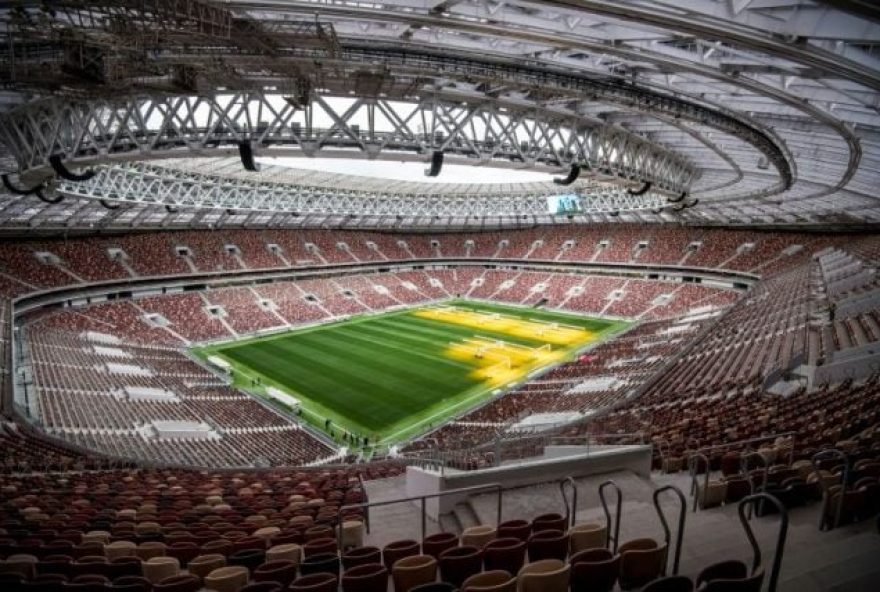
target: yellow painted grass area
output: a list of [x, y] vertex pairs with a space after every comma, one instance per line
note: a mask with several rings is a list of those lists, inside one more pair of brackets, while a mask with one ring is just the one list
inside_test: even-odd
[[492, 387], [497, 387], [523, 378], [534, 369], [562, 360], [567, 353], [563, 350], [554, 351], [549, 345], [535, 348], [479, 337], [451, 343], [445, 352], [448, 357], [474, 365], [475, 369], [470, 373], [470, 377], [482, 381]]
[[413, 311], [412, 315], [458, 325], [500, 333], [525, 339], [532, 339], [562, 346], [570, 346], [588, 342], [595, 337], [593, 332], [581, 328], [562, 326], [546, 322], [525, 320], [501, 315], [482, 312], [443, 308], [429, 308]]

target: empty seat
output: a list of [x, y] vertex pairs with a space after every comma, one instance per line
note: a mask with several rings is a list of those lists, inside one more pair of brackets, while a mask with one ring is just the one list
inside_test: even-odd
[[335, 538], [326, 537], [311, 540], [305, 543], [302, 549], [304, 557], [307, 558], [312, 555], [337, 552], [338, 544]]
[[422, 553], [428, 555], [434, 556], [435, 558], [439, 557], [442, 552], [458, 545], [458, 537], [453, 533], [437, 533], [424, 538], [422, 545]]
[[743, 562], [734, 560], [716, 563], [705, 568], [698, 574], [695, 583], [701, 592], [760, 592], [763, 582], [764, 572], [760, 568], [750, 575], [747, 567]]
[[564, 562], [568, 556], [569, 546], [568, 536], [562, 530], [543, 530], [545, 531], [534, 532], [529, 538], [527, 546], [529, 560], [533, 562], [544, 559], [558, 559]]
[[300, 573], [304, 575], [318, 573], [329, 573], [338, 577], [340, 565], [340, 557], [335, 553], [325, 553], [311, 556], [305, 559], [300, 565]]
[[517, 579], [507, 572], [503, 570], [494, 570], [492, 571], [487, 571], [476, 574], [464, 581], [461, 587], [461, 592], [516, 592]]
[[660, 576], [666, 559], [666, 544], [660, 545], [651, 538], [640, 538], [628, 542], [621, 545], [618, 550], [620, 555], [620, 566], [619, 581], [621, 589], [628, 590], [643, 586], [650, 581]]
[[337, 577], [329, 573], [316, 573], [304, 575], [293, 582], [288, 589], [291, 592], [337, 592]]
[[194, 575], [202, 579], [213, 571], [222, 567], [226, 566], [226, 559], [223, 555], [217, 554], [206, 554], [204, 555], [199, 555], [189, 562], [188, 567], [188, 571]]
[[145, 561], [154, 557], [160, 557], [166, 555], [166, 546], [164, 543], [156, 541], [148, 541], [139, 544], [135, 550], [136, 556]]
[[248, 584], [241, 588], [239, 592], [283, 592], [284, 589], [280, 583], [272, 581], [266, 581], [264, 582], [253, 582]]
[[267, 581], [275, 581], [281, 583], [284, 588], [288, 587], [296, 578], [297, 574], [297, 564], [292, 561], [281, 560], [267, 562], [259, 566], [252, 571], [253, 579], [258, 582]]
[[496, 570], [503, 570], [512, 574], [519, 572], [525, 562], [526, 544], [525, 542], [516, 538], [498, 538], [487, 543], [483, 550], [483, 556], [484, 566], [487, 571]]
[[390, 543], [384, 547], [382, 551], [383, 555], [383, 562], [387, 568], [392, 568], [396, 561], [405, 557], [419, 555], [419, 543], [413, 540], [403, 540]]
[[432, 583], [428, 583], [417, 586], [411, 589], [410, 592], [457, 592], [457, 588], [453, 585], [447, 582], [434, 582]]
[[727, 484], [725, 481], [717, 480], [710, 480], [708, 484], [698, 483], [697, 489], [698, 501], [700, 507], [705, 509], [721, 505], [726, 500]]
[[600, 548], [604, 548], [606, 544], [607, 531], [605, 526], [593, 523], [577, 524], [569, 529], [569, 535], [570, 551], [572, 555], [587, 549]]
[[381, 563], [369, 563], [357, 566], [345, 571], [342, 576], [342, 584], [343, 592], [387, 592], [388, 571]]
[[180, 569], [179, 561], [175, 558], [171, 557], [154, 557], [142, 563], [144, 577], [150, 581], [155, 583], [178, 574]]
[[204, 578], [204, 586], [210, 590], [218, 592], [237, 592], [248, 583], [248, 569], [242, 566], [226, 566], [214, 570]]
[[447, 549], [440, 554], [438, 561], [440, 572], [441, 580], [450, 583], [458, 587], [469, 577], [474, 574], [480, 572], [482, 565], [482, 553], [477, 547], [469, 546], [462, 546]]
[[[181, 574], [164, 579], [153, 585], [152, 592], [198, 592], [202, 586], [202, 582], [197, 576], [190, 574]], [[143, 592], [149, 592], [148, 589]]]
[[692, 592], [694, 589], [694, 585], [689, 578], [679, 575], [663, 577], [650, 582], [642, 590], [642, 592]]
[[291, 561], [298, 565], [301, 560], [301, 545], [294, 543], [287, 543], [270, 547], [266, 552], [266, 561], [276, 561], [280, 560]]
[[433, 582], [436, 580], [438, 566], [437, 561], [434, 557], [427, 555], [412, 555], [400, 559], [395, 562], [392, 568], [392, 578], [395, 592], [408, 592], [414, 587]]
[[480, 525], [466, 528], [461, 535], [461, 544], [465, 546], [474, 546], [482, 549], [488, 542], [496, 538], [497, 534], [497, 529], [489, 525]]
[[250, 573], [258, 566], [265, 562], [265, 553], [263, 550], [253, 549], [245, 549], [243, 550], [237, 551], [230, 555], [227, 560], [228, 565], [232, 566], [239, 565], [247, 568]]
[[345, 549], [352, 547], [359, 547], [363, 546], [363, 541], [365, 529], [363, 521], [358, 520], [345, 520], [342, 524], [342, 548]]
[[528, 564], [521, 569], [517, 577], [517, 589], [521, 592], [567, 592], [569, 586], [570, 566], [562, 561], [555, 559], [546, 559]]
[[342, 565], [345, 570], [361, 565], [371, 563], [381, 563], [381, 551], [378, 547], [363, 546], [350, 549], [343, 554], [342, 559]]
[[510, 520], [501, 523], [497, 529], [498, 533], [497, 534], [498, 538], [515, 538], [525, 542], [528, 538], [531, 532], [531, 524], [524, 520]]
[[611, 592], [618, 578], [620, 562], [620, 556], [604, 548], [595, 548], [582, 551], [570, 557], [571, 573], [571, 581], [572, 591], [587, 590], [591, 592]]
[[567, 521], [564, 517], [556, 513], [547, 513], [534, 518], [531, 525], [532, 529], [532, 532], [538, 532], [546, 530], [551, 530], [566, 531], [568, 526]]
[[[63, 592], [64, 588], [63, 584], [67, 581], [66, 575], [58, 574], [37, 574], [32, 580], [16, 582], [6, 581], [0, 581], [0, 589], [5, 590], [17, 590], [21, 592]], [[133, 590], [130, 592], [149, 592], [149, 590]], [[14, 574], [2, 574], [5, 576]]]

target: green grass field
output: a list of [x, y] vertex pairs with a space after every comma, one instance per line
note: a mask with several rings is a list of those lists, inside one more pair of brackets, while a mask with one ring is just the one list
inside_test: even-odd
[[[369, 446], [386, 446], [407, 439], [473, 407], [542, 368], [571, 359], [578, 352], [625, 329], [630, 323], [533, 309], [457, 300], [435, 305], [364, 316], [277, 334], [193, 349], [194, 353], [204, 359], [214, 354], [232, 364], [235, 384], [255, 395], [266, 397], [265, 386], [273, 386], [301, 400], [301, 417], [341, 442], [343, 432], [369, 438]], [[258, 377], [262, 385], [252, 384]]]

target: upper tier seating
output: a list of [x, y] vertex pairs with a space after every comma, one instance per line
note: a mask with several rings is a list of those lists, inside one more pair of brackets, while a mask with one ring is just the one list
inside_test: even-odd
[[[67, 240], [18, 241], [0, 248], [0, 273], [17, 282], [12, 291], [51, 288], [80, 283], [132, 277], [286, 267], [404, 260], [412, 258], [497, 258], [661, 265], [680, 265], [748, 271], [767, 277], [807, 261], [810, 255], [830, 246], [848, 245], [846, 239], [791, 233], [781, 234], [711, 229], [692, 229], [619, 224], [584, 227], [562, 226], [480, 233], [391, 235], [375, 232], [306, 230], [238, 230], [169, 232]], [[877, 241], [870, 236], [854, 240], [851, 248], [863, 251], [870, 260]]]

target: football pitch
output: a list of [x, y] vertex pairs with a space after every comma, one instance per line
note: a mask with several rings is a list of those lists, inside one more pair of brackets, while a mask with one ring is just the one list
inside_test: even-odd
[[388, 446], [424, 432], [516, 385], [540, 369], [572, 359], [579, 352], [629, 327], [629, 322], [472, 301], [458, 300], [363, 316], [289, 331], [193, 349], [201, 359], [216, 355], [230, 364], [236, 386], [285, 407], [267, 396], [269, 386], [298, 399], [300, 417], [330, 435], [341, 444], [360, 447]]

